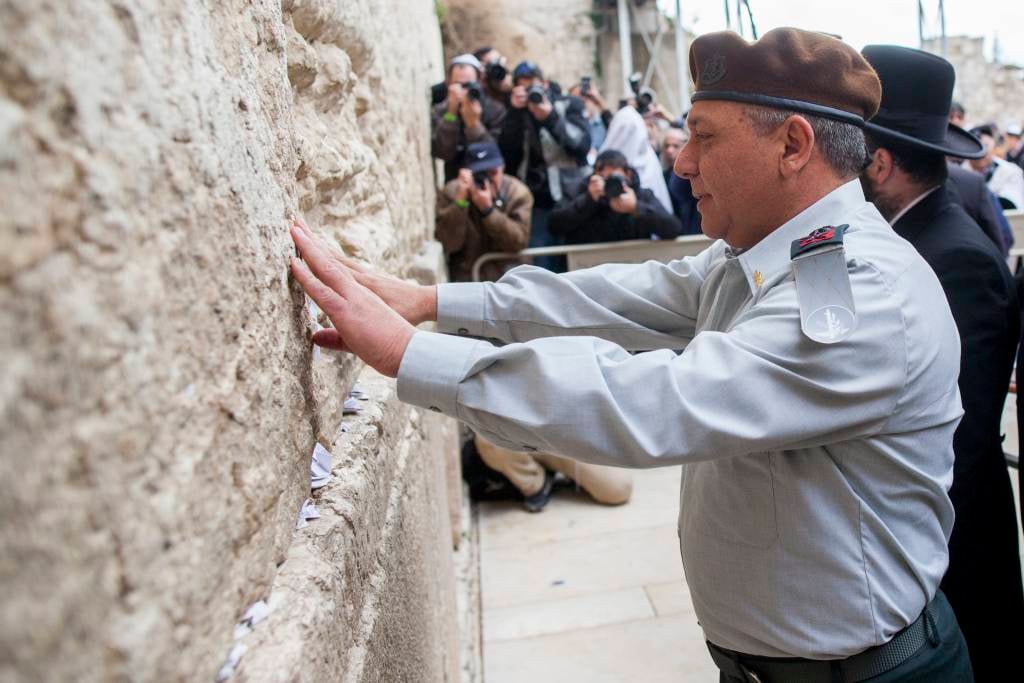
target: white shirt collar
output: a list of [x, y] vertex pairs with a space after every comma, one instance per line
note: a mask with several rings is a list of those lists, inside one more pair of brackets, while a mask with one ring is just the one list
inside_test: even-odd
[[823, 226], [842, 224], [843, 217], [851, 214], [863, 207], [865, 200], [859, 179], [854, 179], [835, 189], [772, 232], [754, 246], [739, 253], [736, 257], [740, 262], [746, 275], [752, 293], [756, 294], [763, 284], [790, 267], [790, 247], [792, 242]]
[[896, 222], [919, 203], [941, 186], [937, 185], [921, 194], [914, 199], [903, 208], [888, 221], [890, 226], [894, 226]]

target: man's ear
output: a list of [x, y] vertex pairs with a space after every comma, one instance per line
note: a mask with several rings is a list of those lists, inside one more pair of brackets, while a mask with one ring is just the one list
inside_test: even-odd
[[893, 157], [890, 151], [884, 148], [879, 148], [874, 151], [870, 162], [864, 172], [870, 178], [877, 184], [883, 184], [892, 177], [894, 170], [894, 162]]
[[810, 124], [803, 116], [797, 115], [789, 116], [778, 131], [783, 147], [783, 151], [780, 160], [780, 172], [783, 177], [787, 178], [797, 175], [807, 164], [810, 160], [812, 155], [815, 141], [815, 134]]

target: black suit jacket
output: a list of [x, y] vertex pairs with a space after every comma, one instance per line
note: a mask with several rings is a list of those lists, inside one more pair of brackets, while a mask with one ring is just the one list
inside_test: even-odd
[[965, 211], [993, 242], [1004, 256], [1008, 253], [996, 212], [996, 208], [992, 201], [983, 175], [955, 164], [947, 164], [949, 175], [946, 185], [946, 189], [951, 199], [962, 206]]
[[[1006, 653], [1019, 646], [998, 623], [1021, 623], [1024, 618], [1024, 595], [1021, 584], [1015, 507], [1001, 442], [1001, 420], [1020, 331], [1021, 322], [1015, 283], [1000, 253], [959, 205], [953, 202], [944, 187], [940, 187], [901, 217], [894, 226], [897, 233], [912, 243], [936, 273], [945, 292], [961, 338], [962, 352], [959, 385], [965, 414], [954, 436], [954, 478], [950, 494], [957, 515], [950, 541], [950, 565], [942, 584], [967, 640], [977, 680], [999, 680], [992, 669], [1005, 662]], [[992, 614], [1006, 615], [1012, 622], [995, 620]]]

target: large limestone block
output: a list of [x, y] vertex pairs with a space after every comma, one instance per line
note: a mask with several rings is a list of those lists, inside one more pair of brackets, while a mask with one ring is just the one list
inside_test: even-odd
[[[212, 680], [232, 642], [231, 628], [248, 604], [267, 596], [293, 541], [296, 513], [308, 493], [309, 457], [315, 439], [330, 439], [338, 425], [344, 391], [358, 369], [351, 359], [311, 351], [307, 302], [286, 272], [293, 250], [286, 232], [288, 217], [298, 212], [353, 253], [403, 275], [433, 229], [426, 86], [440, 77], [441, 51], [431, 2], [305, 0], [75, 0], [7, 0], [0, 4], [0, 290], [0, 582], [0, 680]], [[363, 463], [369, 479], [393, 469], [390, 452]], [[434, 562], [424, 548], [409, 544], [394, 551], [407, 562]], [[389, 497], [394, 486], [369, 493]]]

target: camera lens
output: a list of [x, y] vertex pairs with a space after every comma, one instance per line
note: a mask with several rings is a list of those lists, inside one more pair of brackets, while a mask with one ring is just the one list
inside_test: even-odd
[[504, 80], [508, 73], [508, 71], [506, 67], [500, 63], [492, 63], [487, 66], [487, 78], [494, 82], [499, 82]]
[[470, 82], [465, 85], [468, 97], [472, 100], [482, 100], [482, 90], [478, 82]]
[[545, 99], [546, 95], [543, 87], [539, 85], [531, 85], [527, 92], [528, 101], [535, 104], [540, 104]]

